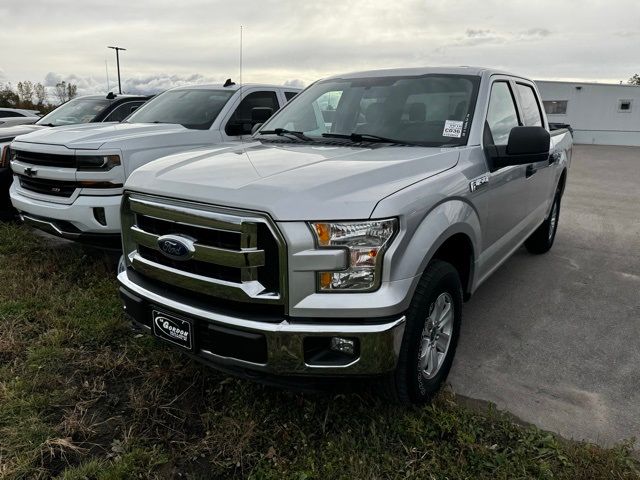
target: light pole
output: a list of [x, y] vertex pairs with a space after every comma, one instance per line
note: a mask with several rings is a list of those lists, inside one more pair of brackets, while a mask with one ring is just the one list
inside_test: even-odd
[[122, 94], [121, 83], [120, 73], [119, 56], [119, 51], [126, 51], [126, 49], [124, 48], [119, 47], [115, 46], [108, 46], [109, 49], [114, 49], [116, 53], [117, 66], [118, 80], [119, 94]]

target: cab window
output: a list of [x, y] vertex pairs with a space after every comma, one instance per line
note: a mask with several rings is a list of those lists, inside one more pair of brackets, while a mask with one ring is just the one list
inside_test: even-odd
[[270, 116], [279, 109], [279, 105], [275, 91], [262, 91], [251, 93], [245, 96], [227, 123], [225, 130], [226, 134], [230, 136], [234, 136], [250, 134], [253, 126], [258, 123], [262, 123], [264, 119], [256, 120], [257, 116]]
[[542, 117], [536, 95], [532, 87], [530, 86], [518, 83], [516, 86], [519, 96], [522, 116], [524, 125], [529, 126], [542, 126]]
[[499, 146], [507, 145], [509, 136], [511, 129], [519, 125], [516, 106], [509, 84], [502, 81], [500, 82], [495, 82], [492, 87], [491, 92], [487, 117], [487, 124], [493, 138], [493, 144]]

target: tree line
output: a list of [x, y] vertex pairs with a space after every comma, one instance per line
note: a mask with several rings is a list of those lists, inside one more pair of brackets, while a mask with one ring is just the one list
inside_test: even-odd
[[[48, 91], [46, 87], [40, 82], [36, 83], [29, 81], [20, 81], [15, 87], [10, 83], [0, 85], [0, 107], [9, 108], [18, 108], [32, 110], [37, 110], [44, 114], [54, 109], [59, 105], [68, 101], [77, 96], [77, 85], [63, 81], [57, 83], [53, 88]], [[53, 97], [53, 101], [48, 101], [49, 97]]]

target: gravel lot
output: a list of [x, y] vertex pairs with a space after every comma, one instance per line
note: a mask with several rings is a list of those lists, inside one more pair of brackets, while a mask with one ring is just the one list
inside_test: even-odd
[[456, 394], [491, 402], [526, 421], [569, 438], [592, 441], [606, 446], [631, 437], [640, 438], [640, 148], [578, 145], [574, 150], [555, 246], [547, 255], [534, 256], [521, 249], [484, 284], [465, 307], [462, 334], [450, 381]]

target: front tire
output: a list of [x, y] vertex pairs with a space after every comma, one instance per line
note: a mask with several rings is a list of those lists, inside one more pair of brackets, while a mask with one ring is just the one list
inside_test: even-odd
[[556, 193], [550, 213], [543, 223], [537, 228], [525, 242], [525, 246], [530, 253], [535, 254], [543, 254], [547, 252], [552, 248], [555, 238], [559, 221], [561, 201], [561, 192], [559, 189]]
[[403, 404], [423, 404], [429, 402], [440, 388], [447, 376], [452, 364], [459, 336], [463, 295], [462, 288], [458, 272], [451, 264], [440, 260], [433, 260], [428, 266], [419, 282], [406, 315], [406, 325], [396, 369], [388, 379], [389, 393], [393, 400]]

